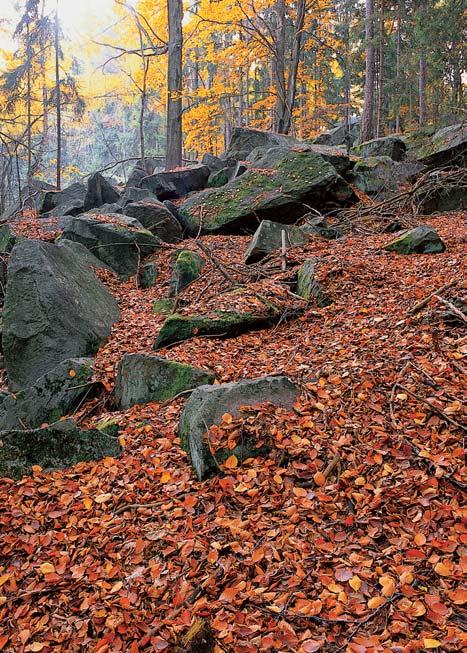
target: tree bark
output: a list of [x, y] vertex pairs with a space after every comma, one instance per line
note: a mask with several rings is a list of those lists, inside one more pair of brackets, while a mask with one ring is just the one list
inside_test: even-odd
[[60, 57], [59, 34], [58, 4], [58, 0], [57, 1], [57, 8], [55, 14], [54, 36], [55, 60], [55, 87], [56, 109], [56, 130], [57, 146], [56, 169], [56, 186], [59, 191], [61, 187], [61, 171], [62, 149], [61, 101], [61, 95], [60, 74], [59, 65]]
[[427, 69], [426, 56], [423, 50], [420, 52], [419, 63], [419, 125], [421, 126], [425, 125], [426, 121], [426, 81]]
[[169, 37], [168, 48], [167, 93], [167, 130], [166, 153], [166, 170], [180, 166], [182, 162], [182, 59], [183, 37], [182, 30], [183, 8], [182, 0], [167, 0], [168, 16], [168, 29]]
[[284, 117], [286, 106], [285, 67], [285, 59], [286, 17], [285, 0], [277, 0], [276, 4], [275, 13], [274, 48], [273, 73], [275, 97], [275, 112], [273, 120], [273, 130], [279, 133], [284, 132]]
[[373, 136], [373, 121], [374, 99], [375, 65], [374, 30], [374, 0], [366, 0], [365, 11], [365, 29], [366, 51], [365, 77], [364, 96], [364, 105], [361, 130], [361, 141], [365, 141], [370, 140]]
[[299, 0], [297, 7], [297, 15], [294, 33], [291, 59], [287, 84], [287, 90], [285, 112], [283, 123], [283, 128], [282, 132], [286, 134], [290, 131], [292, 124], [293, 112], [295, 107], [298, 71], [302, 50], [303, 32], [306, 9], [306, 0]]
[[377, 109], [377, 114], [376, 137], [382, 136], [383, 132], [383, 109], [384, 91], [383, 87], [384, 81], [384, 39], [385, 35], [384, 28], [384, 17], [385, 7], [384, 0], [380, 0], [380, 11], [379, 50], [378, 73], [378, 86]]

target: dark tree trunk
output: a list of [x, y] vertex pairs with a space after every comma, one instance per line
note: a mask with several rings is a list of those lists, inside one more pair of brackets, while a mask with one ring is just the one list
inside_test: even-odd
[[166, 163], [167, 170], [180, 166], [182, 162], [182, 57], [183, 39], [182, 30], [183, 8], [182, 0], [167, 0], [169, 41], [168, 45], [167, 96], [167, 130]]
[[59, 191], [61, 187], [61, 171], [62, 149], [62, 136], [61, 113], [61, 96], [60, 73], [59, 65], [60, 57], [59, 30], [58, 9], [55, 14], [55, 44], [55, 88], [56, 110], [56, 130], [57, 146], [56, 169], [56, 186]]
[[426, 121], [426, 80], [427, 70], [426, 57], [423, 49], [420, 54], [419, 61], [419, 125], [421, 126], [425, 125]]
[[297, 83], [298, 69], [302, 51], [303, 31], [306, 9], [306, 0], [299, 0], [297, 7], [297, 17], [294, 31], [293, 40], [292, 52], [288, 78], [287, 83], [287, 91], [285, 113], [283, 123], [283, 133], [289, 133], [292, 126], [293, 111], [295, 107]]
[[285, 0], [277, 0], [275, 12], [276, 16], [274, 45], [274, 59], [272, 68], [274, 84], [274, 88], [276, 96], [275, 103], [275, 114], [273, 120], [273, 130], [281, 134], [284, 130], [284, 117], [286, 106], [285, 69], [285, 41], [286, 37]]
[[366, 0], [365, 15], [366, 62], [365, 71], [364, 102], [361, 131], [361, 141], [365, 141], [370, 140], [373, 136], [373, 122], [374, 100], [375, 64], [374, 31], [374, 0]]
[[377, 115], [376, 136], [378, 137], [382, 136], [384, 128], [383, 127], [383, 112], [384, 90], [383, 86], [384, 84], [384, 42], [385, 38], [384, 25], [384, 19], [385, 5], [384, 0], [380, 0], [380, 15], [379, 46], [378, 50], [379, 54], [378, 61], [378, 86], [377, 109]]

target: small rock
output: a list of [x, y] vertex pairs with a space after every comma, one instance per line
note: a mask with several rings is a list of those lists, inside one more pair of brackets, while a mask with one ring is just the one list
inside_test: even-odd
[[175, 305], [175, 301], [172, 299], [162, 299], [156, 300], [153, 304], [153, 312], [157, 315], [168, 315], [172, 313], [174, 309]]
[[308, 243], [308, 238], [304, 232], [298, 227], [276, 223], [268, 220], [263, 220], [260, 224], [248, 246], [245, 258], [245, 263], [248, 264], [259, 261], [271, 252], [281, 249], [282, 243], [282, 231], [285, 231], [286, 237], [286, 245], [287, 249], [294, 246], [300, 246]]
[[133, 405], [159, 401], [166, 401], [186, 390], [192, 389], [200, 385], [212, 384], [215, 379], [214, 375], [204, 370], [174, 361], [170, 361], [160, 357], [142, 354], [127, 354], [121, 359], [118, 369], [115, 390], [116, 406], [124, 411]]
[[174, 266], [169, 292], [169, 296], [177, 296], [183, 289], [200, 276], [204, 263], [204, 259], [195, 252], [188, 250], [184, 250], [179, 253]]
[[324, 307], [329, 305], [333, 302], [326, 294], [322, 285], [315, 280], [316, 268], [320, 260], [316, 257], [312, 257], [304, 261], [299, 270], [297, 277], [297, 281], [296, 294], [308, 301], [313, 297], [319, 307]]
[[212, 425], [220, 422], [223, 414], [228, 413], [234, 415], [238, 415], [241, 406], [249, 406], [266, 402], [270, 402], [278, 406], [291, 408], [296, 400], [297, 388], [285, 377], [266, 377], [257, 379], [251, 379], [238, 382], [211, 386], [201, 386], [195, 390], [187, 401], [180, 420], [179, 431], [182, 447], [189, 455], [198, 480], [202, 480], [216, 469], [216, 464], [206, 440], [206, 432]]
[[0, 226], [0, 254], [9, 253], [12, 249], [16, 241], [16, 237], [11, 227], [7, 224]]
[[139, 288], [146, 289], [152, 287], [156, 284], [157, 278], [157, 269], [155, 263], [148, 263], [143, 265], [142, 265], [139, 271], [138, 280]]
[[393, 251], [401, 254], [424, 253], [440, 253], [445, 251], [446, 247], [436, 231], [430, 227], [422, 225], [403, 233], [383, 248], [389, 251]]

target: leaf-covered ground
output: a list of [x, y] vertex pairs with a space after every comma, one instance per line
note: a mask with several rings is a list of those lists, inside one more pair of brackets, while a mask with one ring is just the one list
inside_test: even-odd
[[[186, 398], [112, 414], [111, 395], [116, 363], [124, 352], [150, 352], [164, 317], [152, 313], [152, 302], [167, 295], [172, 250], [156, 254], [159, 276], [156, 288], [138, 291], [133, 280], [124, 284], [100, 273], [119, 299], [123, 318], [97, 356], [96, 375], [104, 384], [103, 394], [81, 408], [81, 424], [95, 425], [111, 414], [120, 424], [124, 456], [47, 474], [36, 468], [33, 476], [19, 482], [0, 480], [0, 650], [58, 652], [228, 651], [233, 652], [409, 653], [422, 650], [461, 651], [466, 618], [462, 577], [466, 567], [463, 498], [463, 419], [467, 342], [462, 324], [444, 319], [445, 306], [435, 298], [412, 316], [409, 310], [438, 287], [457, 282], [442, 295], [451, 301], [465, 294], [465, 214], [458, 213], [429, 219], [448, 245], [443, 255], [401, 256], [380, 251], [392, 236], [350, 237], [343, 242], [316, 241], [289, 252], [287, 272], [249, 280], [247, 292], [236, 292], [232, 284], [248, 281], [240, 264], [249, 238], [222, 236], [201, 239], [224, 265], [208, 263], [200, 279], [183, 293], [178, 307], [193, 314], [218, 309], [275, 307], [284, 317], [276, 327], [232, 339], [196, 338], [160, 352], [163, 356], [211, 369], [220, 383], [271, 374], [288, 374], [303, 391], [292, 412], [266, 405], [245, 410], [239, 419], [228, 414], [209, 433], [212, 446], [234, 446], [241, 437], [252, 436], [271, 445], [271, 455], [239, 465], [234, 457], [227, 460], [223, 474], [201, 483], [196, 480], [177, 437], [177, 423]], [[315, 254], [323, 258], [318, 273], [335, 303], [324, 309], [305, 304], [286, 291], [299, 262]], [[191, 635], [199, 627], [208, 643], [201, 645]]]

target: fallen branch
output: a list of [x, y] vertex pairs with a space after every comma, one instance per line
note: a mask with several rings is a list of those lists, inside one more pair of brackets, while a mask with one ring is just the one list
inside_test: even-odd
[[457, 281], [453, 281], [435, 290], [422, 300], [410, 309], [407, 313], [409, 315], [414, 315], [424, 308], [424, 307], [428, 305], [432, 298], [449, 289], [456, 285], [457, 285]]
[[438, 414], [444, 419], [452, 425], [462, 430], [467, 432], [467, 427], [457, 422], [447, 415], [440, 409], [426, 399], [415, 393], [402, 384], [398, 383], [396, 385], [403, 390], [418, 400], [422, 403], [426, 405]]

